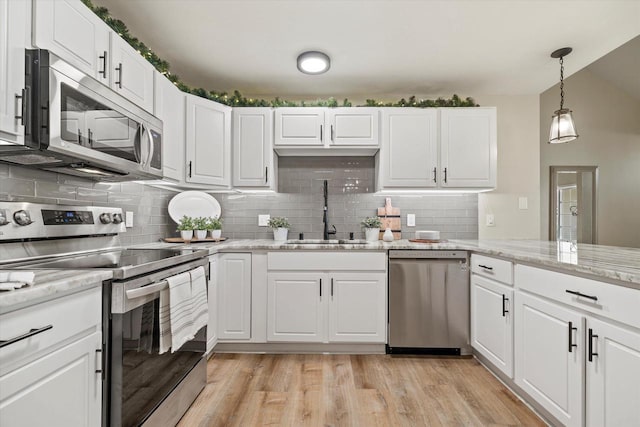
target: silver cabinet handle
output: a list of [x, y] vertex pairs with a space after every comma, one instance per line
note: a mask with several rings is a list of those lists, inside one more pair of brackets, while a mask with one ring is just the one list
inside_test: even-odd
[[118, 71], [118, 81], [115, 82], [116, 85], [118, 85], [119, 89], [122, 89], [122, 84], [123, 68], [123, 64], [121, 63], [119, 63], [118, 67], [115, 68], [116, 71]]
[[7, 346], [28, 338], [35, 335], [42, 333], [53, 328], [52, 324], [43, 327], [30, 329], [29, 332], [7, 340], [0, 340], [0, 348]]

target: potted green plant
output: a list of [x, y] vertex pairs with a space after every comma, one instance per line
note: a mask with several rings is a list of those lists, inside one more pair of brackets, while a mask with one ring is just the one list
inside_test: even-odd
[[210, 232], [211, 237], [215, 239], [220, 239], [221, 235], [222, 219], [221, 219], [214, 217], [209, 217], [207, 223], [207, 228]]
[[274, 236], [274, 240], [278, 241], [282, 241], [287, 240], [288, 229], [291, 228], [287, 218], [281, 217], [273, 217], [269, 219], [268, 226], [273, 229]]
[[367, 217], [361, 221], [361, 224], [364, 229], [365, 233], [365, 239], [369, 242], [374, 242], [378, 241], [379, 237], [380, 228], [382, 224], [378, 217]]
[[177, 229], [180, 233], [181, 238], [186, 241], [190, 241], [193, 237], [193, 233], [194, 225], [192, 218], [185, 215], [180, 219]]
[[207, 234], [207, 225], [208, 219], [204, 217], [198, 217], [193, 220], [193, 224], [195, 233], [195, 237], [199, 240], [202, 240], [206, 238]]

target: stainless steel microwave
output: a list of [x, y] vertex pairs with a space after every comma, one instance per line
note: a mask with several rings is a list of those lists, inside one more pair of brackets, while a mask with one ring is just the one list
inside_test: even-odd
[[162, 122], [155, 117], [114, 91], [76, 69], [47, 50], [26, 50], [26, 65], [23, 116], [25, 131], [24, 145], [8, 144], [0, 145], [0, 161], [98, 180], [117, 181], [147, 179], [158, 179], [162, 177]]

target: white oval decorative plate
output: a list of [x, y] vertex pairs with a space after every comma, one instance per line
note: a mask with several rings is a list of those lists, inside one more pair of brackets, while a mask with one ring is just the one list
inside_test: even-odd
[[212, 217], [219, 218], [221, 213], [221, 207], [218, 201], [212, 196], [206, 193], [199, 191], [185, 191], [178, 194], [171, 199], [168, 205], [168, 211], [170, 216], [174, 222], [178, 223], [184, 215], [194, 218], [199, 217]]

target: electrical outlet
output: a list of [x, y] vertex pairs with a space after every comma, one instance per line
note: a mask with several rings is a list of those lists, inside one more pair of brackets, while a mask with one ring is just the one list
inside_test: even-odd
[[519, 197], [518, 202], [519, 202], [518, 205], [520, 210], [527, 210], [528, 208], [528, 199], [525, 195], [525, 197]]
[[133, 215], [133, 211], [126, 211], [125, 214], [125, 227], [128, 228], [132, 228], [134, 225]]
[[490, 227], [494, 227], [495, 225], [495, 219], [493, 214], [487, 214], [486, 217], [486, 226]]
[[265, 227], [267, 227], [270, 219], [270, 215], [268, 214], [264, 215], [258, 215], [258, 226]]
[[407, 227], [415, 227], [415, 214], [407, 214]]

